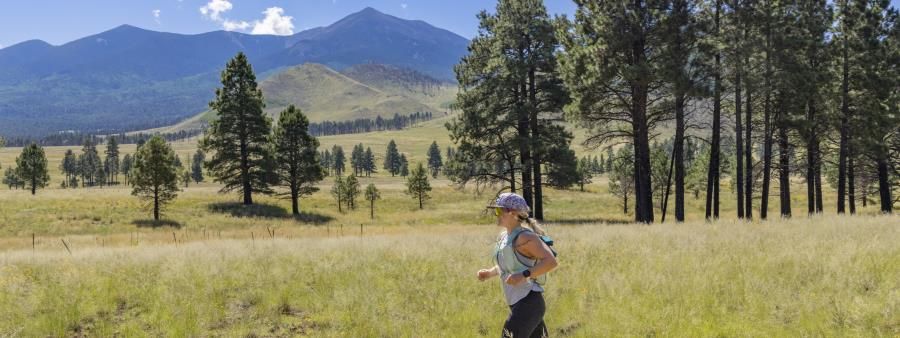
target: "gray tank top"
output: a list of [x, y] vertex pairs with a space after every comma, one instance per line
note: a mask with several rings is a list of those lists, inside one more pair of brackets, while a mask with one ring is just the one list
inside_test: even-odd
[[532, 291], [543, 292], [544, 290], [540, 284], [529, 278], [524, 282], [517, 285], [510, 285], [505, 283], [505, 279], [512, 274], [520, 273], [529, 268], [535, 265], [537, 261], [526, 257], [522, 255], [515, 249], [513, 241], [517, 234], [523, 231], [531, 231], [522, 227], [518, 227], [509, 234], [502, 232], [496, 246], [494, 257], [496, 262], [500, 269], [500, 281], [507, 304], [512, 305], [528, 295]]

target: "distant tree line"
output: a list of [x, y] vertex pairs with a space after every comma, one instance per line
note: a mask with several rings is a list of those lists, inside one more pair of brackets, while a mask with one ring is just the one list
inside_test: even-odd
[[164, 140], [170, 142], [183, 141], [201, 134], [205, 131], [205, 127], [198, 129], [185, 130], [169, 133], [144, 133], [128, 134], [124, 133], [110, 134], [93, 134], [62, 132], [37, 138], [16, 137], [8, 139], [6, 145], [12, 147], [23, 147], [33, 143], [43, 146], [71, 146], [82, 145], [89, 141], [96, 143], [100, 142], [111, 137], [115, 137], [120, 144], [138, 144], [146, 142], [153, 136], [158, 135]]
[[373, 119], [364, 118], [345, 121], [326, 121], [314, 123], [310, 123], [309, 132], [312, 136], [318, 137], [336, 135], [364, 133], [376, 131], [401, 130], [409, 127], [418, 123], [431, 120], [433, 116], [432, 112], [417, 112], [406, 115], [395, 114], [392, 118], [383, 119], [380, 115]]

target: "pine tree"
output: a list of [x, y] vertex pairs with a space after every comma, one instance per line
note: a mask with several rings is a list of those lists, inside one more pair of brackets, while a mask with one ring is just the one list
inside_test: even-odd
[[332, 149], [332, 167], [336, 176], [342, 176], [345, 170], [345, 163], [346, 161], [343, 149], [341, 146], [334, 145]]
[[221, 76], [222, 88], [216, 89], [216, 99], [208, 104], [217, 114], [217, 118], [213, 120], [200, 144], [202, 150], [213, 155], [211, 159], [205, 163], [205, 167], [215, 180], [224, 184], [221, 192], [241, 191], [243, 204], [248, 205], [253, 204], [252, 193], [271, 194], [272, 174], [272, 161], [267, 144], [270, 131], [270, 120], [263, 110], [264, 106], [262, 92], [257, 86], [256, 77], [244, 53], [238, 53], [227, 65]]
[[900, 168], [900, 159], [892, 157], [891, 146], [900, 133], [900, 107], [897, 89], [900, 85], [900, 47], [900, 18], [897, 10], [890, 6], [889, 0], [872, 0], [857, 4], [865, 14], [859, 25], [857, 36], [861, 48], [858, 52], [859, 64], [859, 81], [854, 81], [861, 94], [856, 106], [861, 114], [860, 119], [865, 121], [865, 125], [857, 133], [862, 152], [874, 162], [881, 212], [888, 214], [893, 212], [894, 199], [892, 195]]
[[101, 164], [101, 160], [97, 151], [96, 146], [90, 138], [86, 139], [82, 149], [82, 153], [79, 158], [79, 167], [83, 185], [93, 186], [95, 183], [96, 174]]
[[661, 211], [661, 218], [665, 218], [663, 211], [668, 192], [670, 191], [671, 185], [670, 177], [672, 161], [671, 153], [667, 149], [666, 144], [660, 144], [655, 141], [651, 148], [651, 164], [652, 192], [654, 199], [654, 206]]
[[389, 171], [393, 177], [401, 172], [401, 166], [402, 164], [399, 151], [396, 144], [393, 139], [388, 142], [383, 165], [383, 168]]
[[3, 183], [8, 185], [9, 189], [15, 188], [19, 190], [19, 187], [24, 185], [24, 183], [19, 177], [15, 169], [11, 167], [7, 167], [4, 173]]
[[[521, 181], [521, 193], [533, 211], [534, 218], [543, 219], [543, 165], [547, 163], [550, 133], [549, 128], [569, 98], [558, 75], [556, 53], [560, 46], [554, 33], [555, 21], [549, 17], [542, 1], [532, 0], [499, 0], [494, 15], [484, 11], [479, 14], [480, 34], [469, 45], [470, 54], [462, 59], [456, 70], [460, 88], [456, 106], [465, 113], [446, 127], [451, 130], [451, 138], [458, 146], [462, 162], [478, 168], [463, 168], [454, 171], [454, 178], [460, 185], [473, 181], [478, 185], [505, 182], [513, 192], [517, 189], [517, 171]], [[490, 171], [502, 168], [503, 172]]]
[[344, 198], [347, 204], [348, 210], [356, 210], [356, 198], [359, 194], [359, 182], [355, 175], [351, 174], [344, 180], [344, 192], [345, 196]]
[[135, 153], [132, 174], [133, 195], [146, 202], [147, 208], [152, 210], [154, 220], [159, 221], [165, 206], [177, 197], [178, 187], [178, 172], [174, 164], [175, 154], [169, 144], [159, 136], [153, 136]]
[[367, 177], [376, 172], [376, 162], [374, 154], [370, 147], [367, 147], [364, 156], [364, 162], [365, 172]]
[[406, 154], [400, 154], [399, 161], [400, 164], [399, 173], [401, 177], [407, 177], [409, 174], [409, 168], [407, 159], [405, 155]]
[[21, 155], [16, 160], [17, 167], [16, 170], [16, 177], [24, 183], [31, 191], [32, 195], [36, 194], [37, 189], [46, 187], [49, 181], [48, 167], [47, 160], [43, 148], [34, 143], [22, 149]]
[[[582, 158], [584, 159], [580, 160], [576, 169], [578, 182], [579, 187], [580, 191], [584, 192], [584, 186], [588, 184], [592, 183], [592, 172], [590, 162], [586, 158]], [[595, 157], [595, 163], [597, 163]]]
[[345, 185], [344, 181], [340, 175], [335, 175], [335, 179], [330, 192], [335, 199], [340, 213], [344, 213], [342, 208], [344, 200], [345, 192]]
[[67, 149], [65, 154], [63, 160], [60, 165], [60, 169], [65, 175], [65, 183], [67, 187], [76, 188], [78, 187], [68, 184], [72, 181], [72, 177], [77, 176], [78, 172], [77, 157], [71, 149]]
[[685, 165], [684, 154], [684, 144], [686, 137], [687, 122], [689, 118], [687, 107], [691, 100], [701, 98], [707, 93], [703, 79], [709, 74], [709, 68], [704, 59], [697, 56], [709, 48], [709, 44], [700, 38], [706, 28], [703, 18], [692, 17], [697, 11], [698, 1], [680, 0], [672, 0], [671, 9], [660, 23], [663, 31], [663, 61], [666, 65], [661, 70], [662, 76], [666, 82], [674, 102], [675, 135], [673, 147], [674, 157], [675, 193], [675, 211], [676, 221], [683, 222], [685, 217], [684, 204]]
[[99, 165], [96, 166], [96, 171], [93, 176], [97, 178], [95, 183], [102, 188], [102, 187], [106, 185], [107, 181], [106, 166], [106, 161], [102, 160]]
[[407, 181], [407, 193], [418, 200], [420, 209], [423, 209], [424, 205], [424, 201], [430, 198], [429, 193], [432, 189], [428, 180], [428, 175], [422, 163], [419, 163], [413, 170]]
[[190, 171], [186, 170], [182, 170], [180, 174], [179, 179], [184, 185], [185, 188], [188, 188], [190, 183], [192, 179]]
[[380, 192], [375, 186], [375, 185], [370, 183], [367, 187], [365, 192], [365, 196], [366, 200], [370, 202], [370, 218], [374, 220], [374, 209], [375, 201], [381, 198]]
[[109, 184], [118, 184], [118, 175], [120, 171], [119, 146], [117, 141], [115, 137], [109, 137], [107, 142], [106, 157], [106, 174], [109, 176], [108, 181]]
[[184, 166], [178, 154], [176, 154], [173, 161], [173, 166], [174, 164], [175, 168], [179, 170], [179, 173], [184, 167]]
[[800, 22], [799, 27], [802, 35], [798, 37], [800, 47], [797, 52], [802, 54], [798, 72], [803, 79], [801, 83], [801, 96], [806, 108], [806, 117], [799, 122], [798, 133], [800, 137], [806, 144], [806, 171], [805, 175], [807, 183], [808, 214], [812, 215], [823, 211], [823, 202], [821, 182], [822, 165], [821, 142], [820, 135], [827, 133], [824, 115], [825, 109], [824, 91], [820, 89], [831, 83], [830, 72], [827, 66], [830, 62], [827, 51], [829, 44], [826, 34], [832, 24], [832, 8], [823, 0], [800, 2], [797, 15]]
[[286, 195], [291, 199], [292, 212], [295, 216], [300, 214], [298, 202], [300, 197], [311, 194], [319, 190], [315, 185], [324, 178], [324, 170], [320, 165], [318, 154], [319, 141], [308, 133], [309, 121], [296, 106], [290, 105], [280, 114], [278, 123], [274, 128], [272, 140], [274, 150], [277, 179], [277, 184], [287, 187], [289, 191]]
[[582, 180], [579, 170], [579, 162], [573, 150], [567, 148], [557, 151], [548, 153], [544, 160], [548, 161], [546, 173], [546, 185], [552, 187], [560, 189], [568, 189], [574, 185], [579, 184]]
[[[721, 163], [721, 115], [722, 77], [721, 54], [720, 48], [713, 48], [711, 52], [714, 63], [712, 71], [713, 77], [713, 112], [712, 131], [710, 152], [710, 160], [708, 164], [706, 191], [705, 219], [719, 219], [720, 195]], [[714, 0], [713, 21], [712, 38], [715, 44], [720, 44], [722, 40], [721, 31], [721, 22], [722, 0]]]
[[202, 166], [205, 161], [206, 157], [204, 152], [200, 149], [198, 149], [193, 156], [191, 164], [191, 177], [194, 182], [198, 184], [204, 181]]
[[607, 158], [613, 160], [613, 168], [609, 173], [609, 192], [614, 195], [622, 198], [623, 214], [628, 214], [628, 209], [629, 197], [633, 195], [635, 186], [633, 180], [634, 171], [633, 152], [631, 144], [627, 144], [620, 148], [615, 158]]
[[[124, 177], [124, 182], [127, 186], [130, 183], [131, 171], [133, 167], [133, 158], [130, 154], [126, 154], [123, 158], [121, 171]], [[195, 163], [195, 165], [200, 165], [199, 163]]]
[[443, 166], [443, 163], [440, 149], [435, 140], [429, 148], [427, 156], [428, 168], [430, 169], [432, 177], [437, 179], [437, 176]]
[[326, 175], [331, 175], [331, 170], [333, 166], [333, 159], [331, 153], [327, 150], [326, 150], [321, 153], [320, 161], [320, 165], [325, 169], [326, 173]]
[[351, 156], [351, 165], [353, 169], [353, 174], [358, 176], [362, 174], [364, 163], [364, 158], [365, 154], [363, 145], [361, 143], [354, 146]]
[[663, 13], [656, 9], [657, 2], [578, 1], [574, 24], [566, 21], [560, 25], [560, 34], [563, 38], [564, 52], [559, 56], [560, 72], [571, 94], [572, 102], [566, 108], [570, 117], [590, 129], [588, 143], [599, 145], [619, 139], [629, 139], [634, 147], [635, 222], [650, 223], [654, 220], [651, 190], [649, 136], [658, 124], [668, 118], [668, 110], [657, 107], [657, 94], [650, 91], [661, 87], [662, 49], [660, 45], [663, 30], [659, 28]]

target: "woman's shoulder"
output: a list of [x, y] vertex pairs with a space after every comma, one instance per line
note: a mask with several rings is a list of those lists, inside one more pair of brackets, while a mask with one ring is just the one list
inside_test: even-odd
[[539, 236], [534, 232], [529, 230], [525, 231], [522, 231], [516, 236], [515, 243], [517, 247], [520, 246], [527, 244], [527, 243], [535, 240], [539, 240]]

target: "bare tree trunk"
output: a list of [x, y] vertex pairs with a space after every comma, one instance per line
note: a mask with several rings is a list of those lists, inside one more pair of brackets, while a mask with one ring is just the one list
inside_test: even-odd
[[[647, 112], [648, 92], [648, 84], [639, 82], [631, 83], [632, 107], [632, 124], [634, 135], [635, 159], [634, 165], [635, 183], [635, 199], [636, 203], [635, 216], [636, 222], [648, 224], [654, 222], [651, 186], [651, 172], [649, 154], [649, 136]], [[637, 32], [632, 42], [631, 57], [634, 65], [643, 65], [647, 62], [645, 54], [646, 50], [646, 32]], [[642, 0], [635, 0], [635, 8], [640, 11], [639, 17], [643, 17], [648, 10]], [[641, 71], [646, 72], [646, 67], [638, 67]], [[648, 74], [641, 74], [648, 77]]]
[[[525, 109], [524, 105], [527, 89], [524, 80], [519, 86], [517, 98], [518, 104], [518, 141], [520, 153], [520, 162], [522, 169], [522, 195], [529, 206], [533, 208], [534, 204], [532, 192], [532, 179], [531, 175], [532, 171], [532, 160], [530, 148], [530, 119], [529, 114]], [[520, 48], [520, 54], [523, 53]]]
[[767, 218], [768, 205], [771, 179], [771, 161], [773, 141], [773, 129], [771, 123], [771, 79], [772, 75], [771, 64], [771, 26], [770, 21], [767, 17], [766, 22], [765, 60], [764, 91], [764, 121], [763, 142], [764, 152], [763, 159], [764, 163], [763, 168], [763, 178], [761, 195], [760, 218], [764, 220]]
[[[533, 187], [534, 191], [534, 200], [533, 217], [539, 220], [543, 220], [544, 216], [543, 212], [542, 183], [541, 153], [535, 150], [533, 154], [534, 158], [532, 162], [534, 181]], [[533, 67], [529, 71], [529, 88], [530, 114], [531, 140], [540, 140], [540, 132], [538, 117], [538, 107], [536, 95], [535, 78], [535, 71]], [[536, 145], [532, 145], [531, 149], [536, 149]]]
[[785, 112], [779, 111], [779, 117], [779, 182], [780, 198], [781, 216], [785, 218], [791, 217], [790, 182], [790, 164], [789, 147], [787, 129], [785, 118], [784, 116]]
[[154, 187], [154, 208], [153, 212], [155, 221], [159, 221], [160, 217], [159, 206], [159, 189], [158, 187]]
[[[838, 176], [837, 203], [837, 212], [841, 214], [845, 213], [845, 191], [847, 184], [847, 177], [848, 173], [847, 160], [849, 152], [849, 114], [849, 64], [847, 36], [845, 31], [842, 35], [842, 85], [841, 92], [842, 96], [840, 126], [840, 138], [839, 153]], [[846, 0], [845, 0], [844, 6], [848, 5]], [[842, 20], [842, 26], [846, 24]]]
[[[745, 204], [744, 213], [745, 218], [752, 219], [752, 202], [753, 180], [752, 141], [751, 135], [752, 125], [752, 87], [749, 78], [746, 84], [746, 115], [744, 129], [745, 127], [745, 152], [745, 170], [744, 174], [745, 178], [745, 184], [744, 191], [745, 195], [744, 200]], [[749, 58], [746, 58], [744, 63], [749, 65]]]
[[299, 215], [299, 211], [298, 198], [299, 200], [298, 188], [297, 183], [293, 182], [292, 182], [290, 187], [291, 191], [292, 208], [292, 212], [295, 216]]
[[[848, 148], [848, 164], [847, 168], [848, 196], [849, 207], [851, 215], [856, 214], [856, 207], [855, 184], [855, 176], [854, 155], [852, 149]], [[848, 137], [848, 144], [852, 144], [852, 142], [849, 142], [850, 137]]]
[[743, 150], [743, 141], [742, 118], [741, 110], [742, 106], [741, 97], [741, 77], [742, 69], [738, 61], [737, 66], [735, 84], [735, 130], [736, 152], [736, 175], [734, 179], [736, 183], [737, 197], [737, 216], [740, 220], [744, 218], [744, 193]]
[[[713, 124], [711, 152], [707, 180], [707, 189], [705, 218], [708, 220], [719, 217], [719, 197], [720, 139], [721, 117], [721, 77], [720, 73], [721, 67], [720, 52], [715, 52], [714, 81]], [[721, 0], [716, 0], [715, 17], [715, 35], [719, 35], [720, 16]]]
[[240, 144], [240, 158], [241, 156], [240, 162], [242, 179], [243, 199], [243, 205], [253, 205], [250, 177], [249, 167], [248, 152], [246, 141], [243, 139], [241, 139]]
[[683, 222], [685, 217], [684, 206], [685, 182], [684, 151], [684, 137], [685, 129], [684, 106], [684, 95], [680, 95], [676, 97], [675, 107], [676, 119], [676, 128], [674, 144], [674, 151], [675, 185], [675, 216], [677, 222]]
[[876, 156], [876, 162], [878, 175], [881, 212], [885, 214], [891, 214], [892, 210], [893, 200], [891, 194], [891, 187], [889, 176], [890, 175], [887, 154], [884, 151]]
[[662, 204], [661, 212], [662, 214], [661, 218], [661, 222], [665, 222], [667, 211], [667, 206], [670, 192], [672, 176], [674, 170], [675, 158], [674, 159], [675, 154], [674, 151], [670, 160], [670, 166], [667, 177], [666, 184], [666, 188], [663, 200], [661, 206]]
[[806, 173], [808, 214], [811, 215], [815, 213], [815, 168], [816, 156], [814, 148], [815, 140], [814, 132], [815, 134], [815, 121], [814, 108], [811, 100], [807, 100], [807, 114], [806, 118], [808, 123], [810, 124], [807, 128], [807, 154]]

